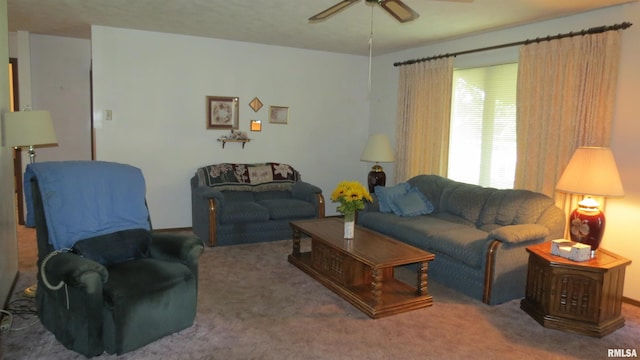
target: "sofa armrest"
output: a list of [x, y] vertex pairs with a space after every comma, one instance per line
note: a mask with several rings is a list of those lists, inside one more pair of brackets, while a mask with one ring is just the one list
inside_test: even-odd
[[301, 181], [297, 181], [292, 187], [291, 192], [294, 198], [310, 202], [313, 202], [315, 198], [315, 194], [322, 193], [322, 190], [318, 187], [309, 183]]
[[218, 206], [222, 206], [224, 203], [224, 195], [222, 192], [209, 187], [203, 186], [192, 188], [192, 194], [193, 198], [205, 201], [209, 199], [214, 199], [218, 202]]
[[360, 211], [380, 212], [379, 205], [379, 201], [376, 195], [372, 193], [373, 194], [370, 194], [372, 198], [372, 202], [364, 201], [364, 209]]
[[152, 240], [150, 248], [150, 253], [151, 257], [170, 261], [178, 261], [187, 264], [197, 264], [198, 260], [204, 249], [202, 241], [195, 236], [187, 234], [181, 234], [165, 232], [152, 232]]
[[312, 203], [317, 210], [317, 214], [318, 218], [323, 218], [325, 214], [325, 208], [324, 199], [321, 188], [306, 182], [298, 181], [293, 186], [291, 190], [291, 194], [293, 198]]
[[488, 238], [498, 240], [505, 243], [517, 244], [536, 240], [543, 241], [549, 234], [549, 229], [545, 226], [538, 224], [519, 224], [517, 225], [510, 225], [501, 227], [494, 230], [489, 233]]
[[108, 271], [104, 266], [97, 262], [80, 256], [74, 253], [67, 252], [63, 253], [52, 253], [52, 255], [46, 257], [40, 265], [41, 269], [41, 277], [44, 273], [43, 282], [48, 283], [55, 288], [62, 280], [68, 285], [74, 287], [84, 287], [87, 291], [92, 293], [102, 289], [102, 283], [106, 282], [108, 278]]

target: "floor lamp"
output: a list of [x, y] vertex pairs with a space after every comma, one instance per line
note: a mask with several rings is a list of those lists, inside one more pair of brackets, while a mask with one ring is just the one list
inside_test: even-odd
[[616, 164], [610, 148], [594, 147], [579, 147], [574, 153], [556, 186], [556, 190], [574, 194], [585, 195], [584, 199], [579, 202], [577, 209], [573, 210], [569, 218], [570, 236], [572, 241], [586, 244], [591, 246], [591, 254], [593, 258], [601, 242], [605, 227], [605, 217], [600, 208], [600, 204], [590, 196], [607, 197], [620, 197], [624, 194], [622, 185]]
[[382, 166], [379, 165], [380, 162], [391, 162], [395, 161], [394, 154], [387, 136], [383, 134], [372, 134], [369, 138], [361, 155], [361, 161], [375, 162], [375, 163], [368, 175], [368, 188], [370, 193], [374, 192], [376, 186], [385, 186], [386, 182], [386, 175], [383, 170]]
[[[20, 147], [28, 147], [30, 163], [34, 163], [36, 155], [34, 146], [39, 145], [57, 144], [57, 140], [53, 125], [52, 119], [48, 111], [21, 111], [19, 112], [8, 112], [4, 114], [4, 124], [5, 146], [17, 148]], [[26, 296], [34, 297], [37, 290], [37, 285], [33, 285], [24, 290]]]

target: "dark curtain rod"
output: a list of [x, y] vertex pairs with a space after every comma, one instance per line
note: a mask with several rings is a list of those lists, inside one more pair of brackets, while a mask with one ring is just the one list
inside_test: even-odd
[[572, 32], [539, 38], [532, 39], [487, 47], [474, 49], [452, 53], [442, 54], [434, 56], [404, 61], [405, 62], [397, 62], [393, 64], [395, 67], [400, 66], [429, 61], [442, 58], [455, 56], [478, 52], [486, 51], [521, 45], [526, 45], [535, 42], [547, 41], [570, 37], [594, 34], [615, 30], [626, 29], [632, 26], [632, 23], [628, 22], [623, 22], [623, 23], [607, 26], [600, 26], [591, 28], [577, 32]]

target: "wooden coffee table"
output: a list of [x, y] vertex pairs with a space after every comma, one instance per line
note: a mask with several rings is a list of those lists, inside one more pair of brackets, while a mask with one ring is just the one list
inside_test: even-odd
[[[293, 251], [288, 257], [288, 261], [331, 290], [372, 318], [382, 317], [431, 306], [433, 301], [427, 290], [427, 276], [428, 262], [434, 259], [434, 255], [376, 232], [357, 226], [353, 240], [344, 240], [343, 235], [343, 222], [339, 217], [296, 221], [289, 223], [293, 230]], [[416, 263], [416, 287], [394, 278], [394, 267]], [[302, 233], [311, 237], [311, 252], [301, 252], [300, 242]]]

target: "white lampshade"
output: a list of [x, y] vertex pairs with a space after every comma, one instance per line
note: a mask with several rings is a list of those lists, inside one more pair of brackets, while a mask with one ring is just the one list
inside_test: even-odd
[[579, 147], [574, 153], [562, 175], [557, 183], [556, 190], [569, 193], [610, 197], [623, 196], [624, 192], [613, 154], [609, 148], [595, 147]]
[[376, 162], [391, 162], [395, 161], [394, 157], [394, 153], [392, 149], [389, 141], [386, 135], [382, 134], [372, 134], [369, 138], [360, 158], [361, 161]]
[[8, 112], [4, 114], [5, 146], [16, 147], [27, 147], [37, 145], [52, 144], [56, 144], [57, 140], [53, 125], [52, 119], [48, 111], [21, 111], [19, 112]]

